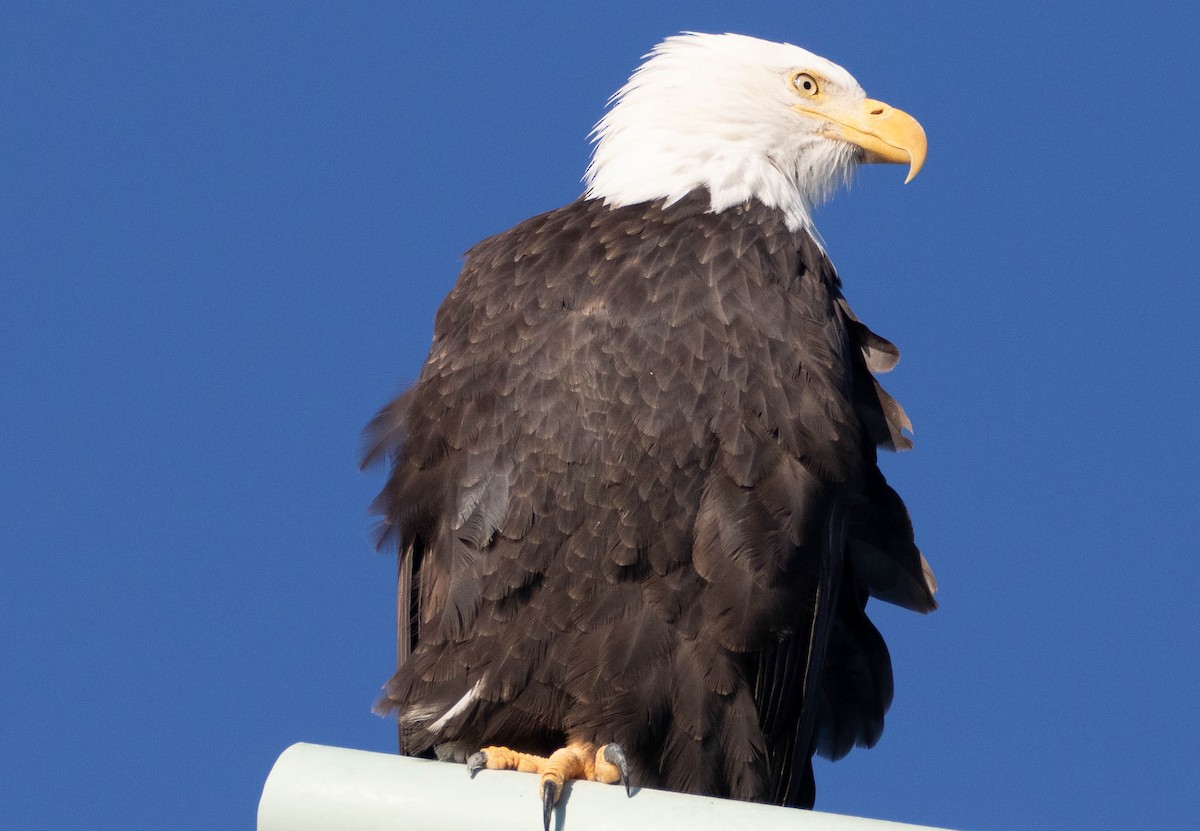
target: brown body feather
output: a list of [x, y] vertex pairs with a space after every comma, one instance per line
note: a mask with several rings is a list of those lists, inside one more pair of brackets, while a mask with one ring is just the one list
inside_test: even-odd
[[665, 208], [661, 202], [614, 208], [583, 200], [529, 220], [472, 248], [458, 283], [439, 311], [429, 359], [414, 387], [381, 413], [372, 425], [372, 456], [390, 455], [393, 470], [378, 505], [401, 551], [400, 611], [401, 663], [380, 704], [400, 717], [404, 752], [461, 756], [491, 743], [544, 752], [568, 739], [624, 745], [635, 782], [654, 787], [811, 807], [813, 752], [834, 756], [877, 741], [893, 689], [887, 648], [863, 612], [869, 593], [923, 612], [934, 608], [932, 574], [914, 545], [906, 509], [876, 468], [875, 446], [907, 447], [907, 418], [869, 373], [893, 366], [897, 350], [852, 316], [828, 258], [805, 232], [788, 230], [780, 213], [754, 202], [714, 214], [701, 190]]

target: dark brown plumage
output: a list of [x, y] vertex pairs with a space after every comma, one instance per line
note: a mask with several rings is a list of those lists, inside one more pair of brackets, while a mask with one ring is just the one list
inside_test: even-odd
[[570, 739], [623, 745], [636, 785], [811, 807], [813, 752], [836, 757], [877, 740], [892, 696], [891, 666], [884, 642], [863, 612], [869, 594], [924, 612], [934, 608], [932, 576], [915, 546], [906, 508], [876, 467], [876, 446], [907, 448], [907, 417], [870, 374], [893, 366], [898, 352], [852, 316], [830, 262], [806, 231], [789, 231], [780, 212], [755, 202], [711, 213], [706, 190], [664, 207], [662, 201], [619, 207], [584, 199], [529, 220], [472, 248], [460, 279], [438, 313], [433, 346], [417, 384], [378, 415], [371, 427], [369, 458], [390, 457], [392, 473], [377, 506], [401, 551], [401, 663], [380, 705], [399, 714], [405, 753], [461, 758], [490, 743], [544, 753]]

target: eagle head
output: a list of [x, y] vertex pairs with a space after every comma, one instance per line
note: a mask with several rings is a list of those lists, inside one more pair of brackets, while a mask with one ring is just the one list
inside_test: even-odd
[[926, 137], [919, 123], [906, 113], [870, 98], [847, 70], [802, 48], [739, 35], [689, 33], [668, 38], [656, 47], [611, 100], [609, 109], [592, 133], [596, 144], [586, 175], [587, 195], [617, 206], [658, 199], [672, 202], [701, 186], [709, 189], [714, 212], [755, 198], [784, 212], [790, 228], [812, 230], [812, 211], [852, 174], [858, 163], [886, 162], [909, 165], [908, 182], [919, 172], [926, 155]]

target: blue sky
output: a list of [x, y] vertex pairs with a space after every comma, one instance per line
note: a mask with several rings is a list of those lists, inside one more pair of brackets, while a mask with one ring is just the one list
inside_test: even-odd
[[1196, 13], [1183, 4], [1038, 4], [615, 2], [502, 4], [6, 3], [0, 11], [0, 729], [0, 825], [15, 828], [250, 827], [263, 780], [276, 756], [295, 740], [390, 751], [395, 728], [368, 710], [393, 661], [394, 561], [371, 550], [367, 507], [383, 476], [355, 469], [362, 425], [420, 370], [436, 310], [471, 243], [578, 195], [590, 128], [606, 101], [655, 41], [680, 30], [733, 31], [801, 44], [846, 66], [870, 93], [916, 115], [931, 139], [927, 168], [906, 188], [899, 169], [867, 169], [817, 217], [858, 315], [902, 348], [904, 360], [886, 382], [916, 423], [916, 450], [883, 461], [914, 515], [919, 541], [941, 580], [941, 610], [926, 618], [874, 605], [896, 667], [897, 696], [880, 746], [817, 768], [820, 809], [968, 829], [1190, 827], [1200, 753], [1197, 528], [1196, 238], [1199, 209]]

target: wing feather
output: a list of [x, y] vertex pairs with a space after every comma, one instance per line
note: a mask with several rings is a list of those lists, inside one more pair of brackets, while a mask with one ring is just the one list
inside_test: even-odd
[[399, 545], [398, 667], [379, 706], [400, 716], [402, 751], [461, 758], [473, 748], [498, 742], [543, 752], [568, 739], [623, 743], [639, 783], [688, 791], [811, 806], [813, 751], [835, 756], [877, 739], [892, 690], [887, 650], [863, 612], [868, 595], [928, 611], [936, 583], [914, 543], [907, 511], [875, 466], [875, 447], [908, 447], [908, 416], [870, 375], [894, 367], [899, 351], [856, 319], [841, 296], [837, 275], [812, 237], [788, 230], [780, 213], [753, 202], [711, 214], [705, 192], [672, 202], [615, 208], [587, 200], [544, 214], [473, 247], [454, 289], [438, 312], [430, 355], [416, 384], [372, 421], [364, 461], [391, 460], [391, 476], [376, 504], [383, 518], [378, 538]]

